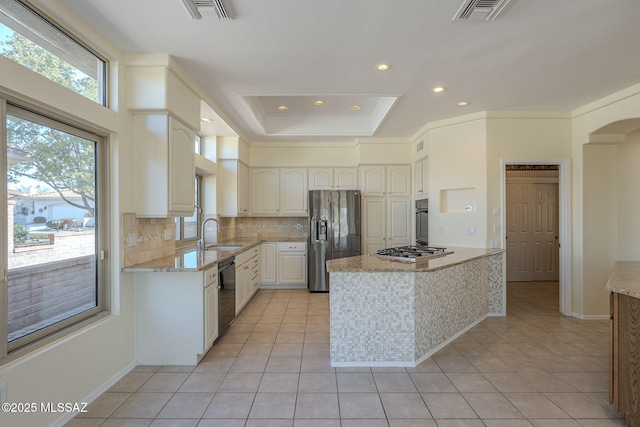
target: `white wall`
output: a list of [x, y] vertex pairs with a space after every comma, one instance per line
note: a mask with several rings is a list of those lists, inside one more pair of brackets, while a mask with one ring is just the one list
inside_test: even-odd
[[640, 222], [639, 218], [640, 208], [640, 132], [627, 136], [627, 143], [618, 145], [618, 161], [616, 169], [618, 170], [618, 191], [621, 196], [617, 201], [618, 225], [617, 236], [618, 244], [617, 251], [619, 260], [640, 260]]
[[251, 155], [251, 167], [324, 167], [328, 166], [335, 167], [352, 167], [357, 166], [357, 152], [355, 144], [347, 142], [342, 143], [253, 143], [250, 149]]
[[[440, 245], [471, 247], [486, 247], [487, 185], [487, 158], [486, 121], [483, 114], [463, 117], [452, 120], [432, 123], [425, 133], [415, 140], [419, 141], [424, 140], [426, 146], [428, 142], [429, 168], [429, 244]], [[474, 212], [444, 212], [445, 208], [440, 204], [444, 190], [473, 189], [465, 193], [473, 193], [468, 202], [474, 207]], [[467, 227], [475, 227], [475, 234], [471, 235], [467, 234]], [[442, 234], [438, 231], [442, 226]]]
[[[79, 122], [95, 126], [110, 134], [110, 170], [108, 174], [111, 187], [111, 249], [108, 257], [111, 262], [111, 294], [113, 315], [71, 335], [0, 367], [0, 383], [7, 384], [7, 401], [12, 402], [81, 402], [95, 397], [132, 367], [135, 361], [133, 300], [135, 296], [131, 276], [120, 272], [120, 216], [119, 212], [130, 210], [132, 206], [130, 148], [131, 134], [129, 113], [116, 113], [120, 108], [119, 100], [124, 92], [124, 82], [117, 83], [111, 87], [112, 110], [107, 109], [87, 100], [0, 56], [0, 91], [71, 116]], [[94, 44], [112, 61], [111, 75], [122, 76], [121, 55], [109, 43], [80, 22], [73, 20], [73, 12], [56, 3], [58, 10], [65, 14], [58, 19]], [[49, 425], [64, 414], [46, 414], [20, 415], [0, 413], [0, 425], [38, 426]]]

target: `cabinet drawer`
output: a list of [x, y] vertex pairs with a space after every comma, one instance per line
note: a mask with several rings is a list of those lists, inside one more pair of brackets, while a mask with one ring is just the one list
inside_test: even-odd
[[306, 242], [281, 242], [279, 243], [278, 244], [278, 250], [281, 252], [305, 252], [306, 250]]
[[217, 275], [218, 271], [217, 266], [215, 266], [205, 270], [204, 277], [205, 281], [204, 282], [205, 288], [215, 283], [217, 283]]

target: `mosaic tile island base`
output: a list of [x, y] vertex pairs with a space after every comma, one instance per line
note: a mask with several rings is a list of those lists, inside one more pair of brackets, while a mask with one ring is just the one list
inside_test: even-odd
[[453, 340], [488, 316], [505, 316], [505, 300], [504, 250], [464, 248], [451, 248], [455, 252], [448, 256], [410, 263], [380, 259], [374, 256], [360, 256], [327, 261], [331, 284], [330, 299], [330, 341], [331, 363], [333, 367], [365, 366], [416, 366]]

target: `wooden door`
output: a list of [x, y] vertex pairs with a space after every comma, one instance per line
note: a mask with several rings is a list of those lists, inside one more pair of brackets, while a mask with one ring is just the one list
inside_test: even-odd
[[558, 210], [558, 183], [548, 183], [507, 182], [507, 209], [506, 216], [507, 228], [506, 232], [507, 240], [507, 281], [559, 281]]

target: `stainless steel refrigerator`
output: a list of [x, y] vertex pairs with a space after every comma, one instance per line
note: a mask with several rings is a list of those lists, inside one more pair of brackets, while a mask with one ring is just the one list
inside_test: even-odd
[[330, 287], [328, 274], [326, 270], [326, 261], [328, 260], [361, 255], [361, 196], [360, 191], [354, 190], [330, 191], [326, 190], [309, 191], [309, 226], [310, 234], [308, 240], [308, 270], [309, 292], [328, 292]]

